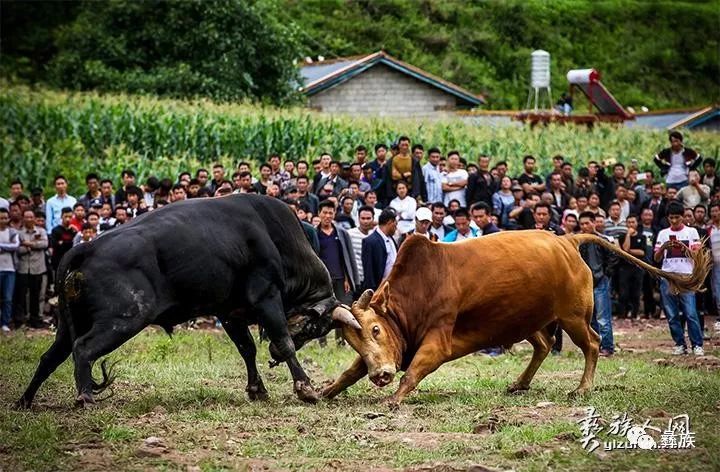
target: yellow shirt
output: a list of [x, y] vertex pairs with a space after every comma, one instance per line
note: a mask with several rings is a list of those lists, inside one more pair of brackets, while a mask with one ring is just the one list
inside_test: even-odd
[[412, 172], [412, 157], [408, 154], [399, 154], [393, 158], [392, 165], [392, 176], [393, 180], [407, 180], [407, 182], [412, 182], [412, 173], [408, 179], [404, 179], [403, 174], [410, 172]]

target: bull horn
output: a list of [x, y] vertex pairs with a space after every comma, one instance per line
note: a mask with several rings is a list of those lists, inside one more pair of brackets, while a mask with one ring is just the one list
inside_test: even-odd
[[372, 289], [368, 289], [364, 291], [360, 297], [357, 302], [359, 308], [364, 310], [368, 308], [371, 300], [374, 294], [374, 292]]
[[341, 323], [346, 324], [356, 329], [361, 329], [361, 326], [347, 306], [343, 305], [338, 305], [332, 312], [332, 319]]

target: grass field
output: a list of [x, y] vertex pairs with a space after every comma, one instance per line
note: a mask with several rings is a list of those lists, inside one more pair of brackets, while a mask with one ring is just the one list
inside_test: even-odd
[[[398, 410], [391, 410], [379, 403], [397, 384], [381, 390], [364, 380], [334, 401], [309, 406], [295, 399], [286, 367], [267, 369], [267, 344], [260, 346], [259, 365], [272, 399], [265, 403], [250, 403], [245, 396], [245, 368], [233, 345], [222, 332], [213, 330], [191, 331], [179, 330], [172, 338], [149, 328], [109, 357], [120, 362], [113, 396], [84, 411], [73, 406], [72, 362], [65, 362], [41, 389], [32, 411], [14, 411], [9, 407], [21, 393], [52, 338], [48, 333], [15, 333], [0, 339], [0, 470], [343, 470], [398, 469], [450, 471], [469, 470], [474, 465], [497, 470], [592, 470], [596, 471], [643, 470], [720, 471], [720, 372], [716, 356], [698, 363], [693, 358], [669, 359], [670, 340], [665, 321], [616, 326], [619, 355], [599, 361], [595, 393], [584, 399], [569, 400], [565, 394], [577, 386], [582, 368], [582, 354], [572, 345], [560, 356], [547, 358], [526, 395], [508, 396], [503, 391], [530, 359], [529, 345], [516, 345], [513, 354], [494, 358], [470, 356], [447, 365], [424, 381]], [[680, 451], [604, 451], [602, 446], [592, 454], [582, 449], [578, 423], [589, 405], [596, 407], [607, 428], [614, 414], [626, 412], [637, 424], [652, 418], [652, 425], [664, 429], [671, 416], [688, 413], [697, 448]], [[339, 375], [355, 355], [350, 348], [329, 347], [323, 350], [314, 343], [300, 351], [300, 359], [317, 386]], [[720, 341], [706, 343], [707, 354], [720, 355]]]

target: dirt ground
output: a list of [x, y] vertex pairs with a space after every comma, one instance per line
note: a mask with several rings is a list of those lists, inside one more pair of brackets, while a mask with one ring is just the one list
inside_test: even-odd
[[[273, 398], [267, 404], [248, 403], [244, 394], [244, 370], [231, 343], [213, 323], [198, 323], [193, 330], [181, 329], [172, 339], [151, 328], [116, 353], [125, 365], [113, 387], [117, 395], [86, 411], [72, 407], [72, 368], [67, 364], [45, 385], [32, 412], [0, 411], [0, 434], [9, 439], [0, 449], [0, 470], [181, 470], [186, 472], [224, 470], [274, 471], [278, 470], [377, 471], [399, 470], [444, 472], [502, 470], [720, 470], [719, 456], [708, 444], [720, 439], [717, 417], [720, 412], [720, 394], [715, 392], [720, 365], [720, 333], [712, 333], [712, 319], [707, 320], [710, 338], [705, 341], [706, 356], [673, 356], [666, 320], [614, 320], [617, 355], [599, 361], [596, 390], [588, 401], [568, 401], [566, 395], [583, 375], [580, 351], [568, 340], [562, 356], [550, 356], [538, 372], [530, 392], [521, 396], [507, 396], [503, 390], [528, 363], [532, 348], [526, 342], [514, 346], [511, 353], [499, 357], [469, 356], [444, 366], [425, 380], [398, 410], [390, 410], [379, 402], [393, 389], [381, 390], [364, 381], [336, 400], [309, 407], [298, 402], [289, 390], [288, 374], [281, 368], [268, 370], [265, 345], [260, 346], [258, 364]], [[585, 414], [590, 401], [608, 417], [619, 410], [663, 423], [678, 413], [677, 394], [671, 380], [687, 385], [704, 385], [699, 391], [682, 391], [683, 405], [698, 422], [705, 446], [683, 456], [628, 456], [600, 451], [591, 455], [579, 447], [580, 433], [577, 423]], [[18, 358], [0, 349], [0, 360], [7, 365], [0, 400], [8, 404], [19, 394], [52, 334], [46, 330], [30, 330], [12, 335], [10, 348], [28, 351]], [[300, 351], [300, 361], [318, 386], [340, 374], [355, 354], [348, 348], [320, 348], [313, 345]]]

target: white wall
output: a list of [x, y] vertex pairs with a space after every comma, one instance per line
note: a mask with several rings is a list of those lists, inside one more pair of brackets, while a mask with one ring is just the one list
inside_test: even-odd
[[308, 100], [308, 106], [321, 112], [354, 115], [398, 116], [428, 116], [441, 115], [456, 108], [456, 97], [382, 64], [378, 64], [340, 85], [312, 96]]

